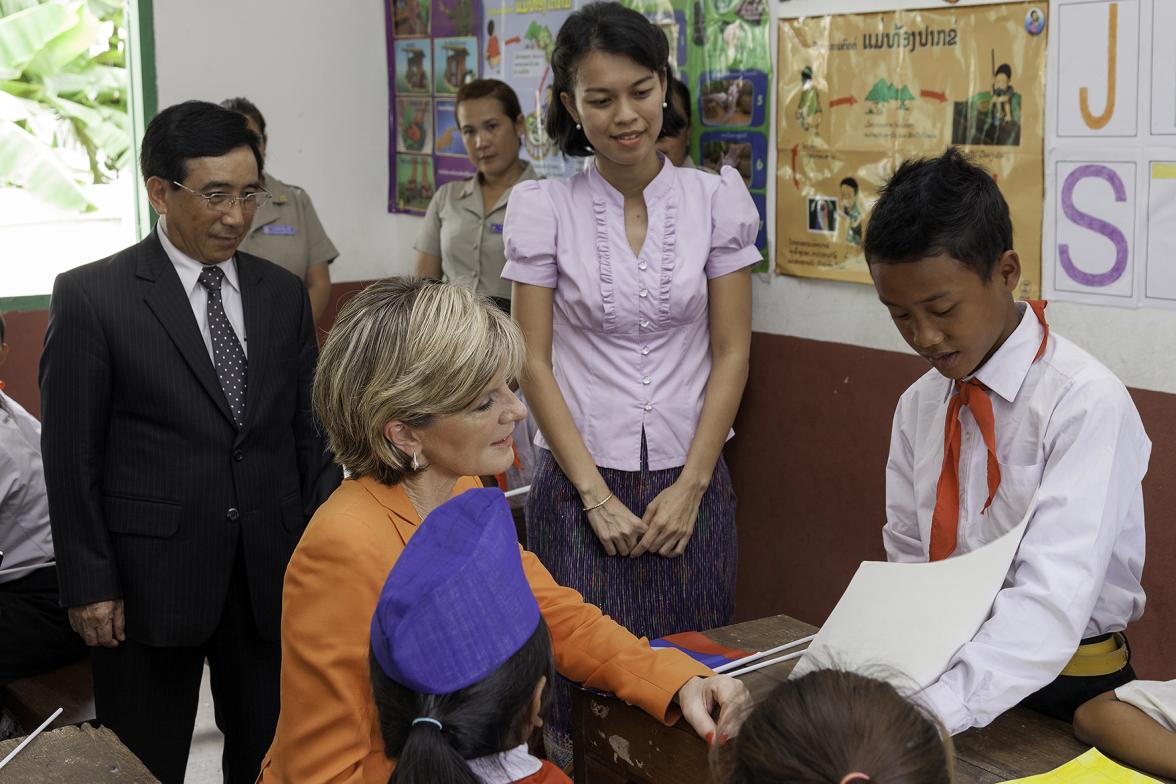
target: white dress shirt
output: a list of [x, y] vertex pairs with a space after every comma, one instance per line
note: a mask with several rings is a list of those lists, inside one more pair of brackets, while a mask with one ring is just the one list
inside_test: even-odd
[[[990, 509], [981, 514], [987, 495], [987, 452], [979, 429], [968, 407], [961, 411], [960, 508], [956, 556], [987, 544], [1018, 525], [1036, 490], [1039, 503], [988, 620], [954, 658], [947, 671], [920, 695], [953, 734], [973, 726], [983, 726], [1056, 678], [1085, 637], [1121, 630], [1143, 613], [1145, 596], [1140, 583], [1145, 551], [1142, 481], [1152, 447], [1127, 389], [1109, 370], [1080, 348], [1052, 331], [1043, 357], [1034, 362], [1044, 331], [1030, 308], [1019, 302], [1023, 317], [1017, 329], [974, 375], [986, 386], [993, 405], [1001, 483]], [[932, 369], [902, 394], [895, 416], [886, 475], [887, 521], [882, 533], [889, 561], [927, 562], [933, 509], [942, 464], [945, 418], [954, 383]]]
[[527, 744], [523, 744], [505, 752], [467, 760], [468, 766], [482, 784], [511, 784], [538, 773], [542, 767], [542, 761], [530, 754]]
[[[183, 253], [171, 241], [166, 232], [165, 217], [161, 216], [157, 230], [162, 246], [175, 268], [191, 306], [210, 357], [215, 365], [211, 334], [208, 323], [207, 310], [208, 292], [199, 282], [199, 277], [206, 265]], [[248, 358], [248, 347], [244, 324], [243, 308], [235, 257], [215, 265], [223, 271], [224, 277], [221, 287], [221, 298], [226, 315], [241, 344], [243, 350]]]
[[[40, 423], [14, 400], [0, 392], [0, 537], [0, 551], [5, 554], [1, 568], [5, 570], [37, 566], [54, 560], [54, 556], [40, 446]], [[26, 577], [31, 572], [21, 571], [0, 575], [0, 584]]]

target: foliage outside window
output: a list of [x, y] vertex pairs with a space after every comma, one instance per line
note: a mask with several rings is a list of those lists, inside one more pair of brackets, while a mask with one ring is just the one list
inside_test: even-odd
[[21, 188], [46, 205], [74, 214], [98, 210], [91, 186], [109, 183], [131, 167], [133, 153], [128, 97], [126, 10], [121, 0], [0, 0], [0, 188]]

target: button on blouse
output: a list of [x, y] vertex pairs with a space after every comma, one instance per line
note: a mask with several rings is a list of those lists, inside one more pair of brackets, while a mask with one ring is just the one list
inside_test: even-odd
[[[719, 175], [675, 167], [663, 158], [662, 170], [644, 190], [649, 229], [639, 254], [634, 254], [625, 235], [623, 196], [592, 167], [570, 179], [520, 182], [511, 194], [504, 229], [506, 260], [503, 279], [554, 289], [553, 371], [580, 433], [598, 466], [629, 471], [639, 471], [641, 434], [646, 433], [650, 471], [683, 466], [700, 416], [711, 365], [707, 281], [757, 263], [762, 257], [754, 245], [760, 217], [740, 175], [728, 166]], [[541, 433], [535, 444], [547, 447]]]

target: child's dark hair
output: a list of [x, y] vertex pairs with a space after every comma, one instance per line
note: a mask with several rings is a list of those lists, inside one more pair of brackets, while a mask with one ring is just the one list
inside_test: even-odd
[[715, 779], [726, 784], [757, 784], [767, 782], [837, 783], [849, 773], [863, 772], [873, 784], [951, 784], [954, 777], [950, 739], [930, 716], [898, 693], [889, 683], [847, 671], [826, 668], [780, 684], [753, 710], [734, 740], [714, 752]]
[[6, 323], [3, 312], [0, 312], [0, 344], [4, 343], [5, 339], [6, 331]]
[[506, 117], [513, 123], [522, 115], [522, 110], [516, 93], [512, 87], [501, 80], [493, 79], [477, 79], [469, 82], [460, 87], [455, 98], [455, 112], [462, 102], [488, 97], [493, 98], [499, 102]]
[[[538, 627], [521, 649], [483, 680], [449, 694], [430, 695], [417, 692], [392, 680], [381, 668], [373, 654], [369, 657], [372, 683], [386, 755], [397, 760], [389, 784], [480, 784], [480, 780], [468, 767], [466, 760], [500, 753], [525, 742], [529, 733], [528, 720], [535, 688], [542, 676], [547, 678], [545, 703], [555, 674], [550, 636], [546, 625], [541, 618]], [[417, 718], [433, 719], [441, 724], [441, 729], [431, 722], [412, 723]]]
[[[664, 33], [643, 15], [618, 3], [606, 1], [590, 2], [570, 15], [559, 29], [551, 62], [553, 81], [552, 99], [547, 108], [546, 130], [565, 155], [582, 157], [594, 154], [586, 138], [560, 100], [560, 93], [574, 94], [577, 68], [582, 58], [594, 50], [626, 57], [669, 81], [672, 77], [669, 71], [669, 44]], [[659, 138], [677, 136], [686, 125], [686, 121], [667, 99]]]
[[985, 281], [989, 280], [998, 260], [1003, 253], [1013, 248], [1013, 231], [1007, 203], [990, 174], [983, 168], [973, 163], [955, 148], [950, 148], [938, 158], [905, 161], [887, 184], [881, 188], [866, 228], [864, 251], [868, 264], [887, 264], [911, 262], [944, 253], [967, 265]]
[[844, 177], [839, 184], [841, 186], [850, 186], [855, 194], [859, 193], [859, 185], [855, 178], [851, 177]]

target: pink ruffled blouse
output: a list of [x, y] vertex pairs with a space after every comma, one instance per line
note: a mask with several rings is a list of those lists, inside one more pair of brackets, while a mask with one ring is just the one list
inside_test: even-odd
[[[640, 470], [641, 433], [645, 431], [650, 471], [683, 466], [698, 422], [711, 367], [707, 281], [757, 263], [762, 257], [754, 245], [760, 217], [739, 173], [725, 166], [720, 175], [677, 167], [663, 159], [662, 170], [644, 190], [649, 229], [641, 253], [635, 256], [626, 238], [622, 196], [592, 167], [569, 179], [519, 182], [509, 200], [504, 228], [507, 261], [502, 273], [503, 279], [554, 289], [553, 338], [553, 371], [580, 433], [598, 466], [628, 471]], [[534, 443], [546, 448], [541, 432]]]

